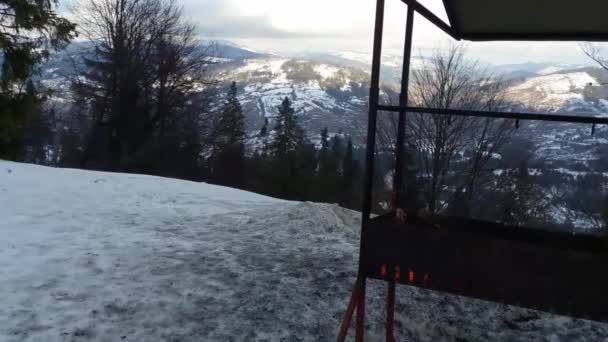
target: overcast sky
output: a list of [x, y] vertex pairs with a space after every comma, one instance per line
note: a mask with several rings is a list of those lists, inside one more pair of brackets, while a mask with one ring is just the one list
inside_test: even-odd
[[[201, 35], [205, 38], [217, 40], [223, 39], [246, 45], [251, 48], [286, 53], [308, 51], [353, 50], [363, 52], [371, 52], [375, 0], [184, 0], [185, 13], [199, 26]], [[492, 43], [468, 43], [469, 54], [483, 61], [496, 64], [531, 62], [580, 63], [588, 63], [575, 43], [552, 43], [538, 42], [528, 43], [506, 42], [494, 42]], [[406, 7], [400, 0], [387, 0], [384, 49], [388, 53], [397, 53], [402, 50]], [[417, 15], [414, 36], [414, 53], [424, 55], [434, 48], [448, 43], [450, 38], [421, 17]], [[441, 0], [421, 0], [421, 2], [442, 18], [446, 18]]]

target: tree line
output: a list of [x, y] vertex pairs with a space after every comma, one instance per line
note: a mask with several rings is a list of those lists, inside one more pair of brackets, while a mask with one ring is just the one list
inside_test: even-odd
[[307, 132], [299, 125], [293, 104], [289, 97], [285, 97], [277, 108], [278, 112], [271, 130], [266, 124], [255, 134], [248, 137], [244, 129], [244, 115], [237, 96], [237, 87], [234, 81], [230, 87], [221, 111], [219, 133], [208, 160], [210, 180], [217, 184], [246, 189], [289, 200], [306, 200], [337, 203], [345, 207], [356, 209], [360, 207], [360, 181], [362, 174], [360, 163], [356, 158], [352, 138], [336, 134], [330, 139], [327, 127], [320, 132], [320, 147], [318, 148], [309, 140]]

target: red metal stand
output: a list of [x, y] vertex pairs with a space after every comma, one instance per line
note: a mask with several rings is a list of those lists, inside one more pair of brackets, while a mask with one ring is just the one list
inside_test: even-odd
[[340, 326], [340, 330], [337, 339], [338, 342], [344, 342], [346, 338], [355, 309], [357, 310], [356, 315], [356, 325], [355, 329], [356, 331], [355, 342], [364, 342], [365, 298], [365, 279], [358, 279], [353, 289], [350, 301]]
[[337, 340], [339, 342], [344, 342], [347, 335], [354, 311], [357, 306], [359, 302], [360, 292], [359, 281], [357, 281], [354, 286], [350, 300], [346, 311], [340, 326], [339, 334]]
[[[356, 333], [355, 340], [357, 342], [364, 342], [365, 322], [365, 288], [366, 286], [365, 279], [358, 279], [355, 285], [346, 311], [341, 323], [339, 333], [337, 338], [337, 342], [344, 342], [348, 333], [348, 332], [352, 318], [356, 308], [356, 325], [355, 329]], [[386, 308], [386, 322], [385, 326], [386, 342], [395, 342], [394, 331], [395, 290], [395, 281], [387, 281], [388, 286]]]
[[366, 279], [362, 277], [360, 284], [359, 299], [357, 307], [356, 328], [356, 333], [355, 342], [364, 342], [364, 335], [365, 329], [364, 325], [365, 317], [365, 305]]

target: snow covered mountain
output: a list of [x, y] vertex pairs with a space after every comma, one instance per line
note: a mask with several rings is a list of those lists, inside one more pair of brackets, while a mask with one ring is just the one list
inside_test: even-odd
[[248, 59], [222, 64], [218, 69], [216, 74], [218, 78], [227, 82], [236, 81], [241, 90], [240, 100], [249, 118], [252, 127], [262, 127], [265, 118], [271, 118], [276, 115], [278, 106], [285, 97], [289, 97], [294, 103], [294, 107], [302, 125], [309, 131], [316, 132], [325, 127], [335, 132], [342, 130], [352, 132], [367, 104], [368, 88], [368, 75], [358, 69], [318, 62], [280, 57], [264, 57], [266, 58]]
[[606, 77], [601, 71], [591, 68], [585, 68], [566, 71], [560, 71], [522, 79], [508, 89], [509, 99], [514, 103], [537, 110], [553, 112], [608, 112], [607, 102], [603, 97], [608, 94], [603, 84]]
[[[333, 205], [283, 201], [247, 192], [206, 184], [147, 176], [52, 168], [0, 161], [0, 294], [4, 295], [0, 313], [0, 341], [41, 341], [330, 341], [334, 339], [353, 284], [358, 256], [359, 214]], [[397, 292], [396, 338], [400, 341], [476, 341], [603, 340], [608, 334], [608, 325], [412, 288], [399, 286]], [[384, 325], [383, 304], [385, 289], [383, 282], [370, 281], [368, 287], [368, 340], [381, 340]]]
[[[328, 127], [331, 133], [344, 132], [360, 138], [364, 128], [369, 84], [369, 54], [351, 51], [327, 53], [313, 53], [289, 57], [257, 51], [222, 41], [211, 49], [211, 59], [218, 63], [211, 71], [224, 87], [236, 80], [247, 121], [247, 129], [251, 132], [257, 132], [263, 125], [266, 118], [272, 119], [277, 114], [277, 107], [285, 96], [289, 96], [293, 102], [300, 122], [311, 135], [317, 135], [322, 128]], [[490, 71], [505, 75], [508, 83], [507, 95], [515, 110], [569, 113], [608, 113], [608, 73], [598, 68], [544, 63], [527, 63], [515, 65], [493, 66]], [[595, 136], [590, 136], [590, 127], [578, 125], [523, 123], [522, 126], [541, 127], [536, 130], [521, 130], [520, 135], [544, 147], [538, 152], [552, 152], [541, 156], [565, 161], [574, 150], [589, 155], [608, 138], [607, 128], [599, 127]], [[71, 45], [68, 49], [52, 56], [47, 64], [42, 67], [39, 76], [43, 83], [53, 94], [52, 99], [59, 105], [69, 104], [70, 82], [84, 66], [79, 61], [79, 55], [90, 49], [90, 43], [80, 42]], [[387, 89], [398, 89], [397, 85], [400, 75], [400, 56], [385, 55], [383, 62], [383, 81]], [[414, 57], [413, 69], [424, 67], [425, 59], [421, 57]]]
[[[333, 131], [344, 130], [348, 132], [358, 128], [361, 115], [366, 112], [371, 58], [370, 54], [352, 51], [301, 54], [295, 57], [285, 57], [241, 47], [228, 42], [221, 42], [209, 49], [211, 59], [219, 63], [213, 70], [215, 76], [226, 84], [236, 80], [240, 89], [240, 98], [244, 105], [251, 130], [260, 128], [265, 118], [276, 115], [276, 107], [284, 96], [290, 96], [294, 101], [297, 113], [306, 128], [316, 131], [327, 126]], [[554, 112], [607, 112], [608, 87], [604, 85], [608, 80], [608, 76], [602, 69], [577, 66], [527, 63], [515, 65], [493, 66], [490, 70], [498, 74], [506, 75], [510, 86], [508, 90], [509, 98], [517, 107]], [[48, 88], [52, 90], [58, 103], [67, 99], [70, 93], [70, 82], [84, 67], [78, 56], [89, 52], [91, 43], [78, 41], [59, 53], [52, 55], [49, 61], [42, 67], [38, 76]], [[398, 90], [401, 57], [392, 55], [385, 55], [383, 61], [383, 82], [389, 88]], [[426, 60], [422, 57], [414, 57], [412, 68], [423, 68]]]

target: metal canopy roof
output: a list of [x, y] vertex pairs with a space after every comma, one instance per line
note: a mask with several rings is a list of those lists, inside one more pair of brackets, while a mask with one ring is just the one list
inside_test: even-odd
[[[563, 40], [586, 41], [608, 41], [608, 21], [606, 17], [608, 10], [608, 0], [602, 0], [443, 0], [450, 23], [451, 28], [449, 33], [455, 38], [476, 41], [518, 40], [524, 41], [547, 40], [559, 41]], [[418, 12], [429, 18], [420, 11], [421, 4], [414, 3]], [[412, 4], [412, 0], [401, 0]], [[432, 20], [437, 25], [441, 27], [438, 22]]]

